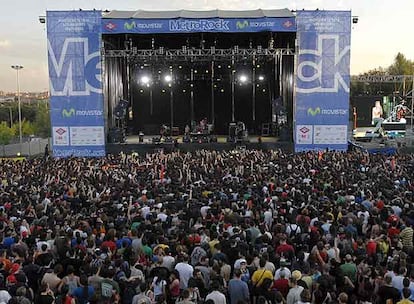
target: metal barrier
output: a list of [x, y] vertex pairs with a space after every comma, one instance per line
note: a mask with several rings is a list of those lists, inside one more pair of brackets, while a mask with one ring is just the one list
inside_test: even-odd
[[23, 142], [20, 148], [20, 143], [14, 144], [4, 145], [0, 146], [0, 157], [11, 157], [19, 155], [24, 156], [34, 156], [39, 155], [44, 153], [45, 148], [48, 143], [50, 152], [51, 150], [50, 138], [43, 139], [35, 139], [27, 142]]

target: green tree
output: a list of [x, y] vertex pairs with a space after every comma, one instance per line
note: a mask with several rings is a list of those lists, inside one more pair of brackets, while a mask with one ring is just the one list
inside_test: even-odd
[[413, 75], [414, 71], [414, 62], [406, 58], [404, 54], [400, 53], [398, 53], [395, 57], [393, 62], [387, 69], [388, 74], [393, 75]]
[[4, 121], [0, 123], [0, 144], [9, 144], [14, 135], [14, 131], [12, 127], [11, 129], [7, 123], [7, 122]]
[[48, 106], [45, 102], [41, 104], [40, 103], [37, 111], [36, 114], [35, 123], [34, 121], [35, 134], [42, 137], [47, 137], [51, 136], [51, 126], [49, 113]]
[[35, 133], [35, 129], [34, 124], [27, 120], [23, 120], [22, 123], [22, 134], [23, 136], [27, 136], [34, 135]]

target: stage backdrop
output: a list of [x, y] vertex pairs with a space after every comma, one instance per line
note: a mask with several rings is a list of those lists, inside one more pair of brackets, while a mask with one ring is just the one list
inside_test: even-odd
[[47, 16], [48, 59], [50, 86], [50, 111], [52, 128], [53, 148], [53, 156], [58, 157], [81, 156], [105, 156], [104, 115], [101, 74], [101, 57], [100, 53], [101, 41], [101, 11], [48, 11]]
[[295, 122], [295, 152], [324, 149], [335, 150], [346, 150], [349, 118], [350, 58], [351, 11], [297, 11], [298, 47], [296, 87]]

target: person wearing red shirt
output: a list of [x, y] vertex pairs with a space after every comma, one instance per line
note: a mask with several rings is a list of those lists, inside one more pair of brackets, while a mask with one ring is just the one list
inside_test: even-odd
[[289, 291], [289, 280], [285, 278], [286, 274], [285, 275], [284, 271], [281, 271], [279, 275], [280, 275], [280, 279], [275, 280], [273, 285], [273, 289], [275, 289], [278, 291], [282, 294], [285, 299]]
[[377, 242], [376, 244], [375, 240], [371, 237], [368, 241], [366, 245], [366, 252], [367, 256], [375, 256], [376, 254]]
[[287, 239], [286, 235], [282, 235], [280, 241], [280, 245], [276, 247], [276, 252], [279, 256], [287, 258], [288, 260], [292, 260], [292, 259], [294, 256], [295, 252], [293, 246], [289, 244], [286, 243]]

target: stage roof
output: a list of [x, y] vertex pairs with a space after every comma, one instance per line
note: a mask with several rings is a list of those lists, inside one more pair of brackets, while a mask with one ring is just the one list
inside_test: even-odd
[[286, 9], [265, 10], [261, 9], [244, 11], [217, 10], [201, 11], [180, 10], [170, 11], [148, 11], [144, 10], [130, 11], [122, 11], [114, 10], [103, 15], [103, 18], [108, 19], [163, 19], [186, 18], [186, 19], [215, 18], [285, 18], [294, 17], [294, 14], [289, 9], [285, 8]]

